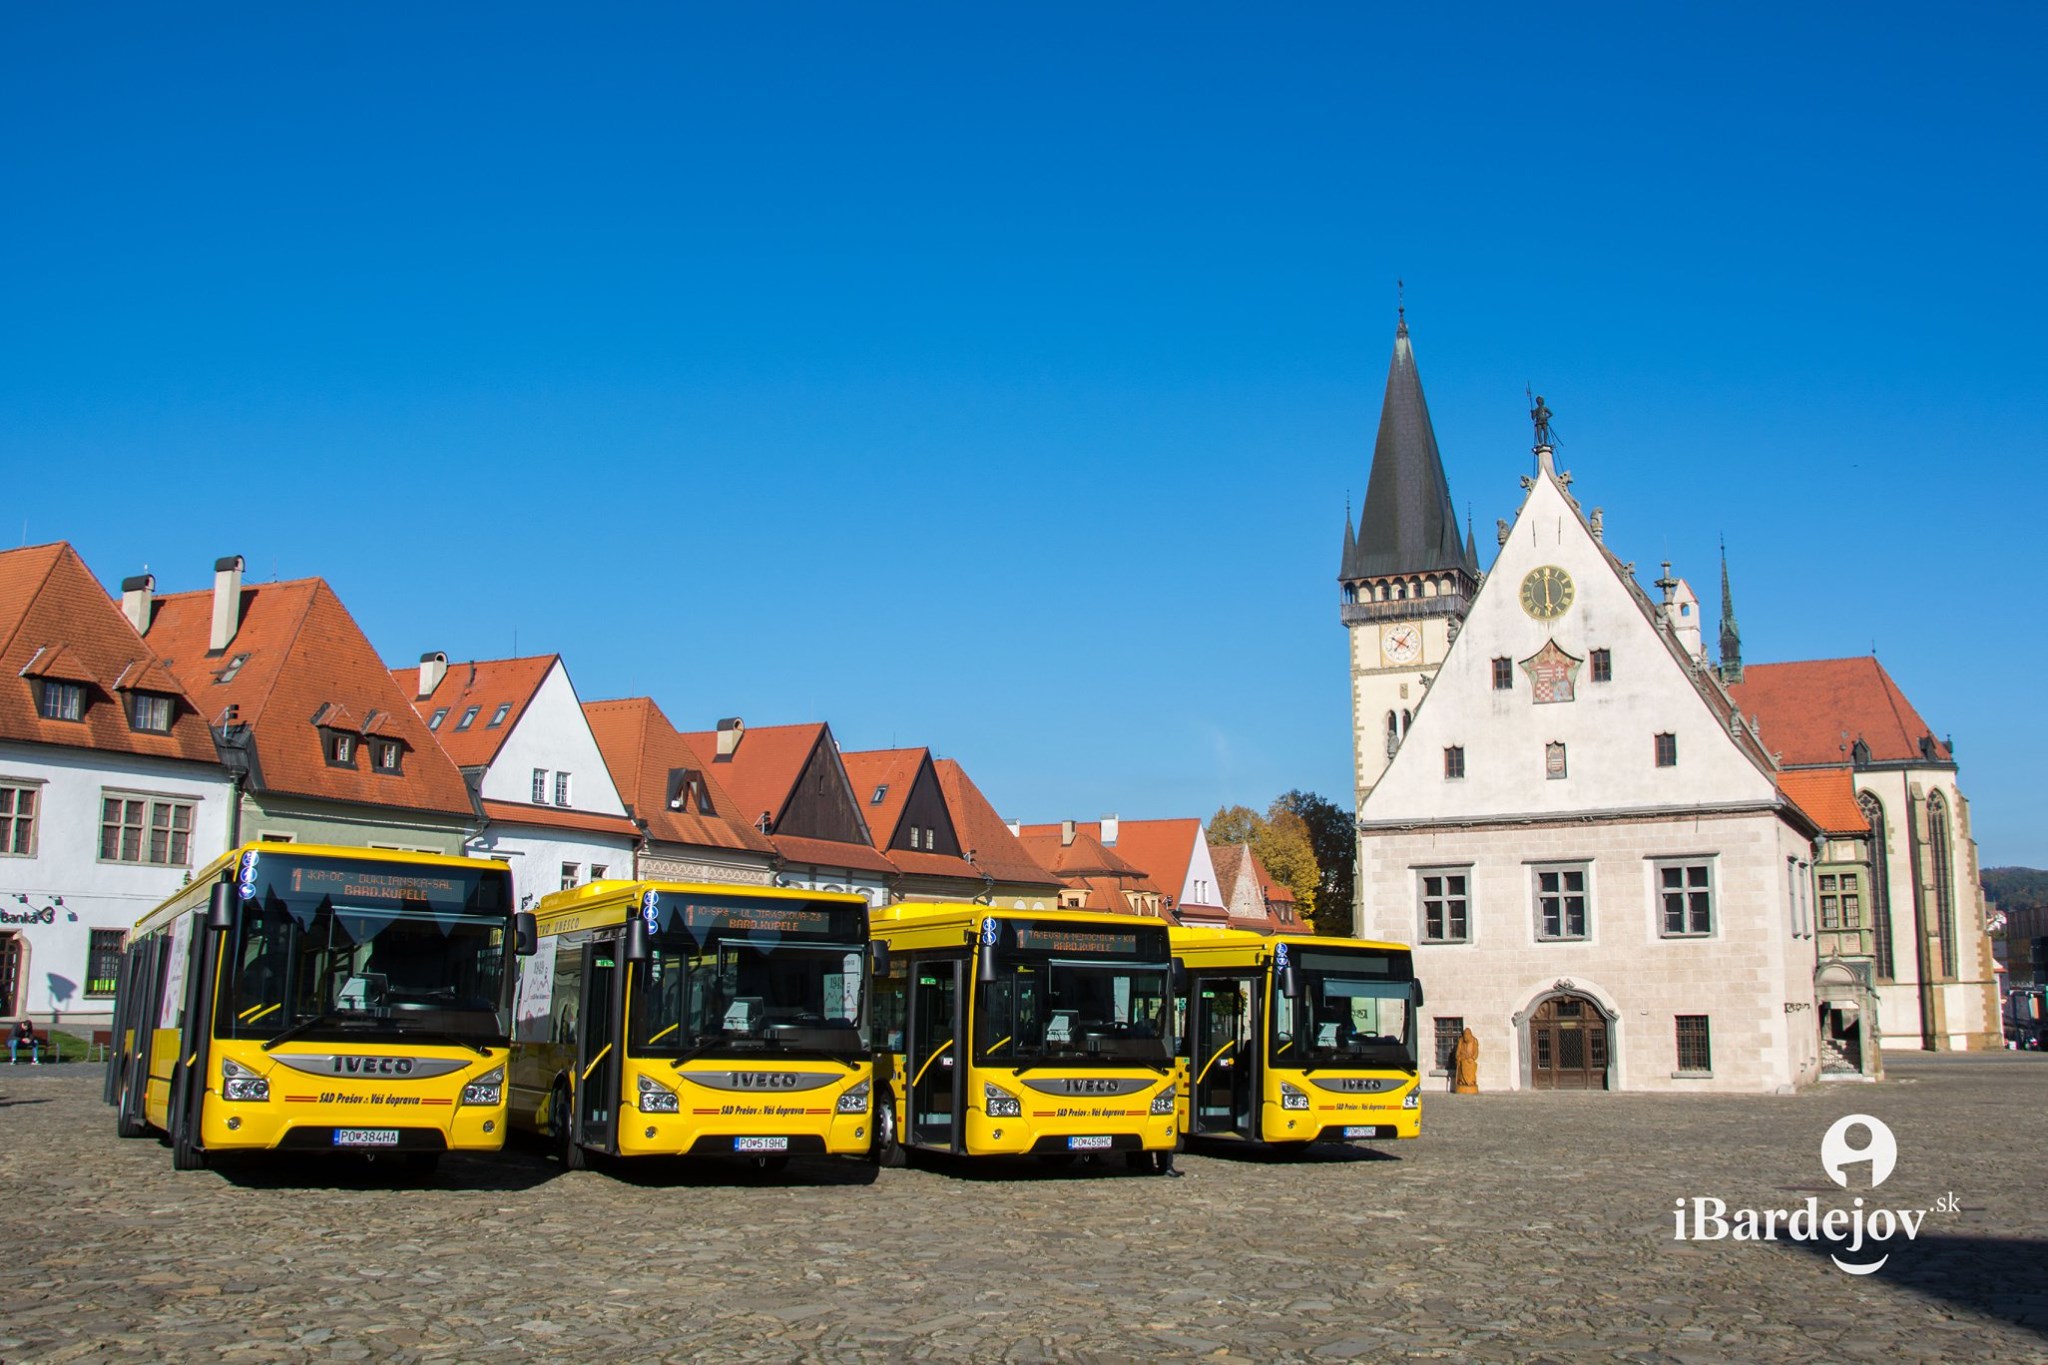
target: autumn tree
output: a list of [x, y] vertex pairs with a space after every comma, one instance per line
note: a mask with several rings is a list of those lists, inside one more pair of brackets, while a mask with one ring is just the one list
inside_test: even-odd
[[1347, 936], [1353, 933], [1352, 914], [1356, 851], [1356, 831], [1351, 812], [1319, 795], [1295, 789], [1276, 799], [1273, 809], [1287, 811], [1300, 818], [1305, 825], [1319, 876], [1315, 901], [1319, 909], [1314, 923], [1319, 934]]
[[1310, 829], [1303, 817], [1275, 802], [1263, 816], [1241, 804], [1218, 809], [1208, 823], [1208, 842], [1218, 845], [1249, 845], [1269, 874], [1292, 892], [1302, 919], [1313, 925], [1321, 879]]

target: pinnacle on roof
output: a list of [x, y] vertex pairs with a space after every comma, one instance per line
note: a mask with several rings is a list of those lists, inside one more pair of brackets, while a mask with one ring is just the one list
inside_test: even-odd
[[1720, 671], [1724, 682], [1739, 683], [1744, 675], [1741, 661], [1739, 628], [1733, 609], [1724, 540], [1720, 549], [1721, 569], [1721, 582]]
[[1448, 486], [1403, 318], [1398, 324], [1364, 506], [1354, 535], [1347, 513], [1346, 540], [1339, 578], [1349, 579], [1456, 568], [1475, 578], [1479, 570], [1469, 544], [1460, 542]]

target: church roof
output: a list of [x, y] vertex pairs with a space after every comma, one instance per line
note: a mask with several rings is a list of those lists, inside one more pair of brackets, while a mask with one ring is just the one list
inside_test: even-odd
[[1356, 531], [1347, 521], [1340, 578], [1349, 579], [1457, 568], [1477, 578], [1476, 558], [1460, 534], [1404, 318], [1397, 328], [1365, 502]]
[[1763, 741], [1786, 767], [1837, 765], [1852, 761], [1856, 741], [1864, 741], [1872, 763], [1950, 763], [1954, 759], [1946, 744], [1934, 738], [1931, 729], [1874, 656], [1747, 666], [1742, 681], [1727, 689], [1744, 712], [1757, 718]]

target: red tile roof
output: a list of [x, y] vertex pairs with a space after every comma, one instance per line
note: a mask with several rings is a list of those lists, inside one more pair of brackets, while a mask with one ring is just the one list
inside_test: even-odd
[[[420, 667], [391, 669], [391, 676], [411, 703], [415, 713], [425, 721], [444, 706], [448, 710], [441, 725], [431, 731], [442, 749], [459, 767], [488, 767], [559, 658], [551, 655], [449, 664], [446, 673], [429, 697], [418, 697]], [[472, 706], [479, 709], [469, 729], [457, 729], [464, 714]], [[510, 706], [505, 720], [494, 727], [490, 724], [500, 706]]]
[[[876, 847], [887, 850], [893, 840], [917, 776], [928, 753], [925, 747], [916, 747], [844, 753], [842, 757], [857, 800]], [[878, 804], [872, 799], [876, 791], [884, 788], [883, 800]], [[962, 849], [971, 846], [963, 841]]]
[[[70, 545], [59, 543], [0, 552], [0, 738], [207, 763], [217, 761], [205, 715], [161, 663]], [[87, 704], [81, 721], [41, 720], [32, 678], [40, 676], [87, 684]], [[137, 732], [130, 727], [125, 689], [145, 690], [174, 697], [174, 713], [169, 733]]]
[[779, 822], [812, 753], [827, 729], [822, 722], [776, 726], [748, 727], [742, 733], [737, 748], [729, 758], [719, 758], [717, 731], [688, 732], [682, 736], [693, 750], [714, 766], [719, 781], [738, 803], [732, 814], [752, 823], [765, 811]]
[[1846, 767], [1784, 771], [1779, 776], [1779, 786], [1782, 793], [1804, 812], [1821, 831], [1831, 834], [1868, 832], [1870, 825], [1855, 795], [1853, 769]]
[[[475, 811], [461, 774], [437, 744], [332, 588], [320, 578], [245, 586], [241, 594], [241, 621], [231, 642], [220, 655], [208, 657], [214, 594], [210, 589], [157, 597], [146, 639], [206, 714], [217, 717], [230, 704], [254, 737], [254, 790], [469, 818]], [[326, 760], [325, 737], [313, 718], [341, 707], [361, 725], [383, 716], [379, 737], [399, 740], [405, 748], [399, 773], [373, 772], [369, 756], [359, 756], [354, 767], [331, 766]]]
[[[1195, 818], [1143, 820], [1119, 820], [1117, 843], [1108, 847], [1121, 858], [1144, 871], [1165, 895], [1175, 900], [1174, 911], [1180, 911], [1179, 899], [1186, 884], [1196, 842], [1204, 838], [1200, 820]], [[1023, 835], [1059, 834], [1060, 824], [1022, 826]], [[1100, 840], [1102, 829], [1101, 822], [1077, 822], [1077, 828]], [[1189, 904], [1220, 905], [1220, 900]]]
[[971, 852], [973, 864], [998, 881], [1014, 885], [1058, 886], [1058, 881], [1025, 848], [956, 760], [939, 758], [933, 763], [961, 847]]
[[[739, 809], [715, 772], [694, 750], [649, 697], [585, 703], [583, 709], [619, 795], [646, 825], [650, 837], [661, 842], [775, 854], [774, 844], [749, 822], [752, 817], [728, 818], [726, 812]], [[685, 768], [699, 771], [711, 797], [712, 815], [670, 809], [667, 790], [670, 771]]]
[[[1742, 712], [1758, 718], [1762, 743], [1788, 766], [1837, 765], [1848, 762], [1856, 740], [1863, 739], [1874, 762], [1925, 762], [1920, 741], [1933, 733], [1875, 657], [1861, 657], [1746, 666], [1743, 680], [1727, 688]], [[1934, 742], [1934, 762], [1951, 761], [1946, 745]]]
[[890, 859], [868, 845], [798, 836], [772, 835], [771, 840], [777, 850], [787, 861], [817, 867], [844, 868], [853, 871], [867, 872], [887, 877], [899, 871]]
[[627, 817], [510, 802], [483, 800], [482, 805], [486, 818], [496, 824], [511, 824], [564, 829], [638, 838], [639, 828]]

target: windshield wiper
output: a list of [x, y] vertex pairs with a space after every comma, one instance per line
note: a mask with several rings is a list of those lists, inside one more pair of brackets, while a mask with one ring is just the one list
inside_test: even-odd
[[486, 1058], [490, 1055], [488, 1048], [474, 1041], [445, 1030], [422, 1030], [400, 1029], [398, 1034], [407, 1038], [440, 1043], [451, 1046], [465, 1047]]
[[323, 1011], [289, 1027], [262, 1044], [263, 1050], [270, 1051], [285, 1043], [301, 1036], [315, 1028], [331, 1022], [338, 1022], [346, 1015], [362, 1013], [358, 1011], [336, 1008]]

